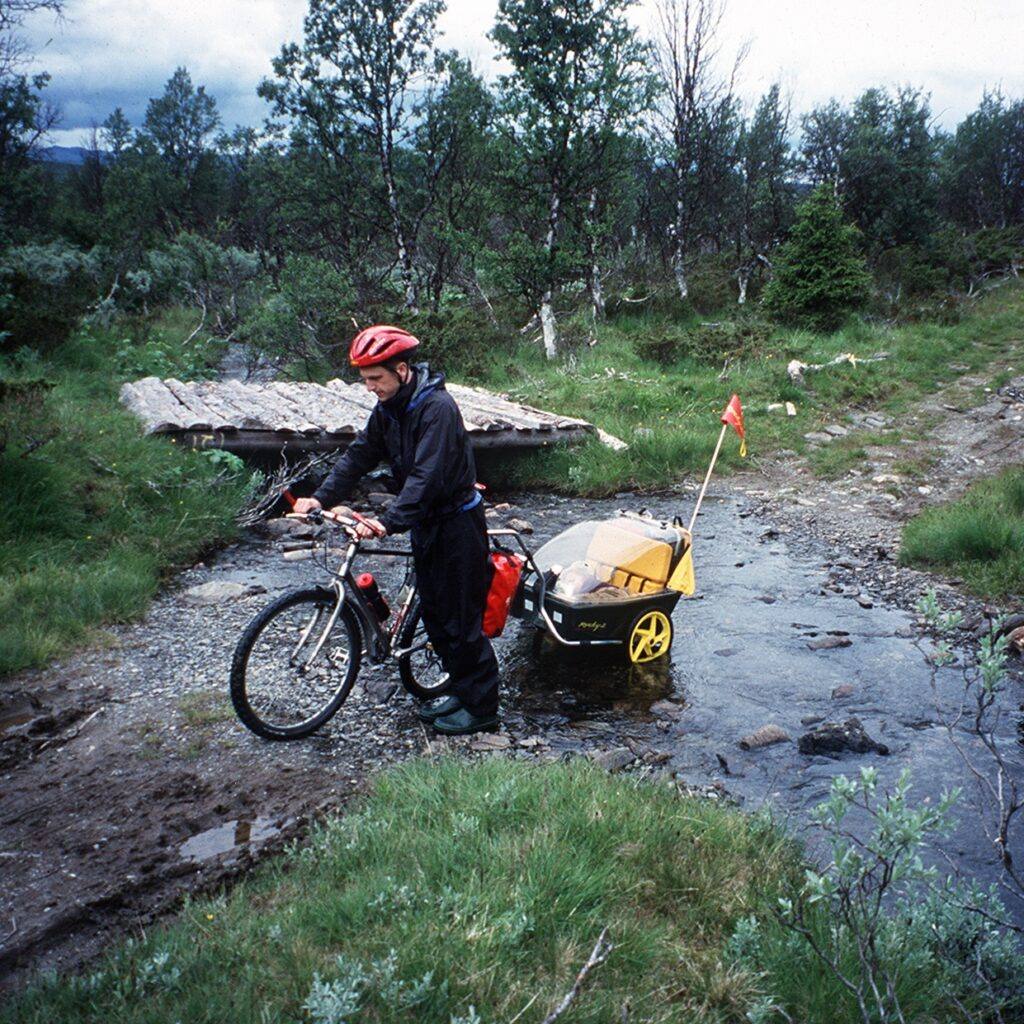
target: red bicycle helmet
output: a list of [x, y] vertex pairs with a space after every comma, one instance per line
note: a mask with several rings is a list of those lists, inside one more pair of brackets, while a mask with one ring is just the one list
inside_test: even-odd
[[419, 343], [418, 339], [400, 328], [387, 325], [374, 325], [363, 330], [353, 340], [350, 347], [350, 362], [355, 367], [367, 367], [385, 362], [397, 356], [410, 352], [418, 347]]

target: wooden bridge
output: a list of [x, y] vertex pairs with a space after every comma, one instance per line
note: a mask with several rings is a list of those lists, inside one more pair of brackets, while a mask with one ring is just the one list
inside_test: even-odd
[[[199, 448], [219, 448], [241, 455], [293, 454], [344, 449], [364, 424], [376, 400], [363, 386], [332, 379], [325, 385], [301, 382], [243, 382], [235, 380], [186, 382], [149, 377], [121, 386], [120, 401], [143, 422], [146, 433], [168, 435], [180, 443]], [[607, 443], [622, 445], [584, 420], [561, 416], [523, 405], [481, 389], [449, 384], [445, 385], [458, 404], [474, 447], [520, 449], [583, 441], [587, 436], [598, 435]]]

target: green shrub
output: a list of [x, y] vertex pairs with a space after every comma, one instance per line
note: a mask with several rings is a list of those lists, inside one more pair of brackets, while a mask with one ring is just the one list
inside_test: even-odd
[[353, 321], [355, 298], [351, 283], [344, 273], [322, 259], [306, 255], [294, 255], [286, 258], [278, 279], [278, 288], [247, 318], [242, 334], [261, 352], [278, 362], [298, 361], [307, 376], [314, 376], [320, 370], [332, 371], [346, 364], [347, 346], [354, 332]]
[[796, 210], [796, 220], [789, 238], [780, 250], [772, 278], [765, 290], [763, 304], [768, 311], [785, 322], [825, 331], [835, 330], [853, 312], [862, 307], [869, 294], [870, 279], [859, 245], [859, 234], [856, 228], [843, 222], [841, 210], [830, 186], [823, 183]]
[[99, 261], [95, 255], [63, 242], [45, 244], [31, 244], [8, 249], [0, 260], [0, 347], [11, 352], [24, 346], [40, 351], [52, 350], [68, 338], [98, 292]]
[[494, 362], [510, 356], [518, 339], [514, 331], [495, 325], [483, 312], [467, 307], [453, 307], [437, 312], [422, 313], [413, 321], [408, 322], [409, 329], [420, 339], [422, 357], [418, 352], [417, 357], [427, 360], [433, 368], [462, 379], [481, 380]]
[[688, 302], [697, 313], [704, 315], [709, 315], [737, 304], [737, 287], [733, 269], [725, 258], [718, 256], [701, 256], [687, 269]]
[[687, 357], [702, 363], [720, 364], [724, 359], [755, 358], [761, 356], [772, 334], [771, 325], [755, 317], [740, 317], [716, 323], [705, 323], [686, 329], [668, 325], [638, 337], [634, 343], [635, 352], [643, 359], [669, 368]]

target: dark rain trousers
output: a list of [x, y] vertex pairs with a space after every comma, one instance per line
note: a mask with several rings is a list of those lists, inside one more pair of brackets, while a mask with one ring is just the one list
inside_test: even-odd
[[430, 640], [452, 682], [451, 691], [468, 711], [477, 716], [496, 714], [498, 708], [499, 674], [498, 665], [491, 643], [482, 633], [482, 619], [492, 573], [488, 557], [489, 548], [483, 504], [412, 530], [412, 552], [421, 601], [422, 618]]

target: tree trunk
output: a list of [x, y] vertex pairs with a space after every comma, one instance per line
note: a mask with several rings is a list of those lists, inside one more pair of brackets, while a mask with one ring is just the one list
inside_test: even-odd
[[556, 359], [558, 352], [558, 340], [557, 327], [552, 304], [552, 294], [550, 290], [543, 295], [539, 311], [545, 353], [548, 359]]
[[[558, 353], [558, 333], [552, 304], [553, 296], [552, 283], [550, 277], [540, 303], [539, 313], [542, 329], [545, 352], [548, 359], [555, 359]], [[549, 275], [553, 275], [554, 256], [560, 210], [560, 198], [556, 180], [552, 185], [549, 203], [549, 214], [548, 229], [545, 241], [545, 249]]]
[[686, 278], [684, 263], [684, 257], [681, 244], [676, 241], [673, 262], [673, 270], [678, 292], [681, 299], [686, 300], [688, 296], [688, 284]]
[[588, 283], [590, 292], [593, 315], [595, 323], [605, 318], [605, 303], [603, 295], [598, 258], [594, 224], [597, 204], [597, 189], [593, 188], [590, 194], [588, 208], [588, 275], [589, 279]]
[[688, 296], [688, 286], [684, 262], [685, 256], [684, 219], [685, 201], [681, 193], [682, 184], [681, 180], [682, 176], [681, 169], [677, 168], [677, 188], [676, 215], [673, 227], [674, 234], [673, 243], [673, 270], [677, 287], [681, 300], [686, 300]]
[[746, 302], [747, 292], [750, 276], [750, 270], [745, 267], [737, 270], [737, 276], [739, 288], [738, 304], [743, 306]]
[[590, 271], [590, 290], [593, 315], [595, 322], [604, 320], [605, 316], [605, 306], [600, 275], [600, 269], [596, 262], [592, 264]]
[[418, 298], [412, 258], [401, 220], [397, 191], [388, 153], [381, 151], [381, 163], [387, 191], [389, 209], [397, 251], [404, 291], [404, 309], [413, 315], [418, 313]]

